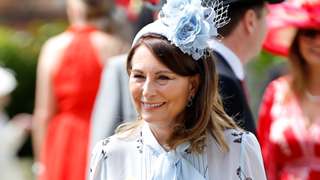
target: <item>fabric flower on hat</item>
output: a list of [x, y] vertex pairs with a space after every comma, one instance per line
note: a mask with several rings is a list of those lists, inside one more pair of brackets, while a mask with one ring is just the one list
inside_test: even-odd
[[210, 8], [203, 8], [199, 0], [173, 0], [175, 1], [170, 1], [165, 5], [164, 5], [162, 10], [159, 14], [159, 18], [164, 24], [168, 26], [169, 30], [167, 33], [167, 37], [170, 42], [180, 48], [183, 52], [193, 56], [194, 59], [199, 59], [205, 52], [205, 48], [208, 47], [208, 40], [212, 37], [217, 35], [217, 31], [214, 25], [213, 19], [215, 15], [214, 9]]
[[199, 60], [203, 56], [207, 55], [207, 49], [211, 41], [210, 39], [218, 36], [217, 29], [223, 26], [229, 22], [229, 20], [226, 15], [227, 8], [223, 7], [223, 3], [218, 0], [214, 3], [205, 7], [202, 6], [200, 0], [168, 0], [158, 15], [159, 19], [141, 29], [135, 37], [132, 46], [136, 43], [139, 38], [148, 33], [153, 33], [161, 35], [165, 37], [173, 44], [177, 47], [179, 47], [182, 52], [192, 56], [194, 60]]

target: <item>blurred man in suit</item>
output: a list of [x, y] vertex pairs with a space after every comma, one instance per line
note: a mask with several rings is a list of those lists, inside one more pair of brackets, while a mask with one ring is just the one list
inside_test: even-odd
[[225, 110], [229, 116], [233, 117], [236, 122], [244, 129], [253, 133], [256, 134], [255, 127], [255, 122], [251, 112], [249, 102], [250, 104], [249, 97], [244, 82], [244, 71], [243, 67], [251, 60], [260, 54], [262, 44], [267, 32], [267, 16], [269, 12], [268, 5], [282, 2], [284, 0], [223, 0], [224, 7], [225, 6], [229, 5], [227, 15], [230, 19], [229, 23], [218, 30], [218, 32], [223, 38], [220, 43], [213, 43], [213, 47], [216, 64], [216, 66], [220, 79], [219, 86], [220, 92]]

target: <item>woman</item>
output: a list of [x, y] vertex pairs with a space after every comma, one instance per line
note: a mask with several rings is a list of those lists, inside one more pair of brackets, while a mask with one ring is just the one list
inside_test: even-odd
[[320, 1], [318, 0], [308, 1], [293, 1], [277, 5], [270, 6], [269, 27], [269, 32], [264, 46], [266, 50], [277, 54], [286, 55], [291, 68], [291, 73], [285, 76], [279, 78], [270, 83], [265, 92], [260, 109], [258, 120], [258, 137], [261, 146], [268, 179], [271, 180], [289, 180], [293, 179], [306, 180], [315, 180], [320, 178], [320, 81], [320, 55], [319, 51], [320, 45], [320, 21], [319, 17]]
[[[265, 175], [259, 147], [256, 138], [250, 133], [241, 131], [235, 124], [231, 118], [226, 115], [220, 102], [217, 87], [218, 80], [212, 53], [207, 49], [209, 38], [217, 35], [214, 20], [215, 14], [211, 8], [202, 8], [199, 0], [168, 0], [159, 15], [160, 19], [143, 28], [136, 37], [127, 58], [127, 70], [130, 77], [129, 87], [133, 103], [139, 115], [139, 119], [136, 123], [120, 126], [117, 134], [97, 143], [93, 151], [90, 176], [92, 180], [135, 179], [143, 180], [148, 179], [158, 180], [163, 179], [195, 179], [199, 180], [210, 179], [265, 179]], [[182, 19], [187, 17], [191, 19]]]
[[[35, 161], [41, 161], [33, 166], [33, 170], [39, 175], [39, 179], [54, 180], [60, 179], [81, 180], [85, 178], [85, 171], [87, 158], [88, 140], [90, 125], [90, 117], [95, 98], [99, 85], [102, 68], [106, 60], [111, 57], [126, 52], [127, 49], [124, 42], [117, 37], [113, 28], [117, 27], [112, 15], [114, 6], [111, 0], [67, 0], [67, 12], [71, 25], [66, 31], [48, 40], [44, 45], [41, 51], [38, 67], [36, 94], [36, 99], [33, 124], [33, 141], [35, 157]], [[101, 29], [107, 29], [106, 33]]]

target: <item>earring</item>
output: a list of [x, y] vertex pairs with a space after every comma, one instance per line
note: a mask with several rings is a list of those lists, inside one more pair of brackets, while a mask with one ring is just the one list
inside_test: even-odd
[[191, 95], [190, 100], [189, 99], [186, 105], [187, 107], [191, 107], [192, 106], [194, 97], [192, 96]]

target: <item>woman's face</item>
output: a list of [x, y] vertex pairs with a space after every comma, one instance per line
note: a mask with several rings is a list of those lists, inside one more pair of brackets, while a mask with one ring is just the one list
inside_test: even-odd
[[320, 29], [317, 30], [313, 29], [301, 29], [299, 33], [299, 38], [298, 36], [299, 44], [299, 48], [302, 56], [310, 67], [314, 67], [316, 66], [320, 67]]
[[194, 85], [197, 84], [195, 76], [192, 77], [188, 76], [187, 77], [181, 76], [173, 72], [163, 64], [155, 58], [149, 49], [145, 45], [141, 45], [136, 50], [131, 62], [132, 68], [129, 85], [133, 103], [137, 111], [146, 122], [166, 127], [170, 127], [174, 124], [182, 121], [186, 108], [186, 104], [190, 97], [190, 96], [194, 96], [196, 89]]

